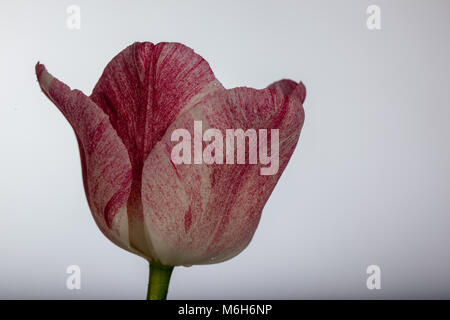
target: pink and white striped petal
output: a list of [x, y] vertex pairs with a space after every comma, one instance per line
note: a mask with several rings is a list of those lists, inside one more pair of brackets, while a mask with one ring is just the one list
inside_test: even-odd
[[[244, 88], [218, 91], [205, 97], [188, 111], [180, 115], [168, 129], [162, 140], [155, 145], [144, 164], [142, 187], [145, 224], [149, 232], [156, 256], [166, 265], [185, 265], [214, 263], [226, 260], [236, 255], [246, 247], [255, 232], [263, 208], [292, 154], [297, 143], [304, 120], [302, 102], [304, 98], [304, 86], [300, 83], [295, 86], [286, 86], [286, 82], [272, 84], [268, 89], [259, 90]], [[194, 136], [193, 122], [199, 119], [203, 124], [203, 131], [209, 128], [215, 128], [223, 132], [227, 129], [279, 129], [279, 171], [273, 175], [260, 175], [261, 164], [213, 164], [209, 165], [183, 164], [175, 165], [171, 160], [171, 150], [178, 143], [170, 141], [173, 130], [181, 128], [187, 129]]]
[[159, 43], [155, 45], [149, 42], [136, 42], [119, 53], [106, 67], [91, 95], [91, 99], [109, 116], [112, 124], [123, 141], [129, 153], [136, 179], [140, 179], [142, 164], [154, 146], [162, 137], [168, 127], [182, 110], [188, 108], [193, 102], [211, 91], [224, 88], [216, 79], [207, 62], [190, 48], [178, 43]]
[[37, 79], [42, 90], [45, 94], [58, 108], [70, 123], [76, 135], [79, 145], [85, 191], [94, 219], [101, 230], [111, 241], [123, 248], [135, 252], [129, 247], [126, 203], [130, 190], [132, 178], [131, 165], [126, 148], [112, 126], [107, 115], [88, 97], [78, 90], [72, 90], [66, 85], [51, 75], [39, 62], [36, 66]]
[[222, 86], [215, 78], [207, 62], [190, 48], [178, 43], [160, 43], [155, 45], [149, 42], [136, 42], [119, 53], [106, 67], [91, 95], [91, 99], [108, 115], [112, 125], [125, 145], [131, 161], [133, 180], [128, 205], [128, 215], [131, 245], [148, 257], [153, 257], [153, 250], [149, 237], [148, 230], [144, 228], [141, 198], [141, 184], [143, 164], [156, 142], [160, 140], [168, 127], [175, 119], [180, 112], [187, 110], [204, 95], [216, 90], [223, 90]]

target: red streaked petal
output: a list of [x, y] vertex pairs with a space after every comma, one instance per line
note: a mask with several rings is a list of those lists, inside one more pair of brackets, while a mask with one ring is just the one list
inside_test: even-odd
[[45, 94], [58, 108], [68, 120], [75, 132], [79, 145], [83, 175], [83, 180], [87, 198], [96, 223], [105, 235], [112, 241], [123, 248], [129, 250], [128, 237], [128, 226], [126, 210], [126, 204], [132, 182], [131, 166], [127, 151], [111, 124], [107, 115], [93, 102], [79, 90], [73, 90], [47, 72], [43, 64], [37, 63], [36, 68], [37, 79], [42, 90]]
[[[146, 227], [150, 230], [150, 235], [156, 256], [164, 263], [170, 265], [184, 265], [213, 263], [226, 260], [234, 256], [244, 249], [251, 239], [258, 224], [262, 210], [266, 202], [288, 162], [296, 146], [304, 119], [304, 115], [300, 92], [296, 91], [299, 85], [288, 82], [283, 82], [264, 90], [240, 88], [216, 92], [206, 97], [186, 113], [181, 114], [168, 129], [161, 141], [156, 144], [144, 164], [142, 187], [143, 203]], [[224, 164], [202, 165], [188, 164], [175, 165], [171, 160], [171, 150], [179, 142], [171, 142], [172, 131], [181, 128], [187, 129], [193, 138], [194, 133], [193, 126], [195, 120], [203, 120], [203, 130], [210, 128], [217, 128], [225, 135], [225, 129], [280, 129], [279, 171], [275, 174], [267, 176], [260, 175], [260, 168], [266, 165], [235, 164], [231, 165]]]
[[299, 98], [302, 104], [304, 103], [306, 96], [306, 89], [303, 83], [302, 82], [298, 83], [288, 79], [284, 79], [273, 83], [267, 88], [271, 89], [280, 90], [284, 96], [294, 96]]
[[135, 179], [140, 180], [143, 162], [150, 152], [155, 143], [161, 139], [167, 128], [171, 124], [182, 109], [188, 108], [191, 101], [194, 97], [198, 98], [212, 90], [222, 87], [216, 79], [207, 62], [190, 48], [178, 43], [160, 43], [156, 45], [149, 42], [136, 42], [119, 53], [107, 66], [92, 93], [91, 98], [98, 105], [109, 115], [112, 124], [123, 141], [130, 155], [133, 167]]
[[157, 141], [161, 139], [167, 128], [182, 110], [187, 110], [203, 96], [211, 91], [223, 89], [221, 85], [215, 78], [207, 62], [190, 48], [178, 43], [160, 43], [156, 45], [149, 42], [136, 42], [119, 53], [106, 67], [90, 97], [109, 117], [112, 125], [116, 130], [127, 150], [131, 161], [133, 180], [130, 196], [128, 202], [128, 214], [131, 246], [148, 256], [152, 256], [152, 250], [148, 234], [144, 227], [141, 199], [141, 189], [142, 169], [144, 161]]

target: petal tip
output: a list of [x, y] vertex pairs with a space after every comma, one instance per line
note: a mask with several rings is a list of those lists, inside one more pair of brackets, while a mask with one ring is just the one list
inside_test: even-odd
[[293, 93], [293, 94], [297, 94], [297, 95], [300, 99], [301, 103], [303, 104], [306, 98], [306, 94], [307, 94], [306, 88], [303, 82], [301, 81], [300, 81], [297, 86]]
[[47, 94], [47, 89], [49, 88], [52, 77], [50, 75], [47, 71], [44, 64], [42, 64], [38, 61], [35, 67], [35, 69], [37, 80], [42, 90]]
[[294, 96], [298, 97], [301, 103], [303, 104], [305, 100], [306, 96], [306, 88], [302, 81], [298, 83], [292, 80], [288, 79], [283, 79], [278, 81], [277, 81], [268, 86], [268, 89], [272, 89], [280, 91], [283, 95], [288, 96]]
[[39, 80], [42, 74], [46, 69], [44, 65], [39, 62], [41, 61], [38, 61], [35, 67], [36, 77], [37, 75], [38, 80]]
[[44, 65], [39, 61], [38, 62], [35, 67], [36, 73], [36, 77], [39, 84], [39, 85], [44, 93], [48, 96], [48, 91], [53, 78], [48, 72]]

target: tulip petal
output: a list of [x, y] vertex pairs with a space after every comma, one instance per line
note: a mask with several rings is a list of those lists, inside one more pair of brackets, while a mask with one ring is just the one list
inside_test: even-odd
[[119, 53], [106, 67], [91, 95], [91, 99], [109, 115], [112, 124], [118, 133], [129, 152], [133, 167], [135, 179], [140, 179], [143, 162], [150, 152], [155, 143], [161, 139], [167, 128], [175, 119], [181, 110], [187, 107], [194, 97], [200, 98], [204, 94], [222, 87], [215, 77], [207, 62], [190, 48], [178, 43], [160, 43], [156, 45], [149, 42], [136, 42]]
[[275, 82], [269, 86], [268, 85], [268, 89], [272, 89], [279, 90], [283, 95], [287, 96], [291, 96], [298, 97], [303, 105], [304, 102], [306, 97], [306, 89], [303, 83], [302, 82], [298, 83], [294, 81], [288, 79], [284, 79], [279, 81]]
[[148, 231], [144, 228], [141, 198], [141, 184], [143, 163], [157, 141], [161, 139], [167, 128], [182, 110], [187, 110], [204, 95], [213, 91], [223, 89], [222, 85], [216, 80], [207, 62], [190, 48], [178, 43], [160, 43], [156, 45], [149, 42], [136, 42], [119, 53], [106, 67], [90, 97], [109, 117], [112, 125], [116, 130], [128, 151], [132, 166], [133, 178], [130, 196], [128, 202], [128, 211], [130, 242], [132, 246], [151, 259], [153, 255], [152, 245], [149, 238]]
[[112, 126], [107, 115], [88, 97], [78, 90], [73, 90], [47, 72], [43, 64], [37, 63], [36, 68], [37, 79], [42, 90], [45, 94], [60, 110], [74, 129], [79, 145], [83, 175], [83, 181], [88, 202], [96, 222], [101, 231], [112, 241], [123, 248], [132, 251], [129, 246], [128, 233], [128, 222], [126, 216], [126, 204], [130, 190], [132, 178], [131, 165], [126, 148]]
[[[259, 90], [244, 88], [218, 91], [205, 97], [187, 112], [181, 114], [168, 129], [162, 140], [155, 145], [144, 164], [142, 187], [145, 222], [149, 232], [156, 256], [166, 265], [185, 265], [215, 263], [229, 259], [245, 248], [251, 239], [258, 224], [262, 210], [265, 204], [287, 164], [296, 146], [304, 119], [303, 102], [305, 91], [303, 85], [284, 80], [271, 85], [268, 89]], [[273, 175], [261, 175], [259, 169], [267, 165], [257, 164], [201, 164], [183, 164], [175, 165], [171, 160], [171, 151], [178, 141], [172, 142], [171, 137], [173, 130], [181, 128], [187, 129], [193, 138], [194, 133], [193, 124], [195, 120], [202, 120], [204, 130], [214, 127], [224, 133], [226, 129], [279, 129], [279, 170]]]

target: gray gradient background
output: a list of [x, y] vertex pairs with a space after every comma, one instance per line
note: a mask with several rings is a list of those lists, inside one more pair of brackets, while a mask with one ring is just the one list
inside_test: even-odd
[[[299, 145], [264, 210], [260, 224], [250, 245], [237, 257], [222, 264], [175, 268], [168, 298], [450, 298], [450, 156], [449, 147], [450, 94], [449, 85], [450, 63], [450, 1], [334, 1], [113, 1], [2, 1], [0, 5], [0, 102], [0, 216], [0, 298], [145, 298], [148, 269], [146, 261], [113, 245], [98, 230], [90, 214], [83, 191], [78, 150], [74, 134], [67, 121], [40, 91], [34, 75], [34, 65], [40, 59], [56, 77], [89, 95], [103, 69], [113, 56], [134, 41], [178, 41], [192, 47], [209, 62], [218, 79], [228, 88], [244, 85], [259, 88], [284, 77], [304, 81], [308, 90], [305, 106], [306, 118]], [[381, 6], [382, 31], [371, 31], [366, 28], [366, 9], [371, 3]], [[366, 285], [366, 267], [372, 264], [380, 265], [382, 272], [382, 290], [367, 290]], [[78, 264], [82, 270], [82, 290], [66, 289], [66, 266]], [[71, 31], [66, 28], [66, 9], [71, 3], [81, 6], [81, 31]]]

